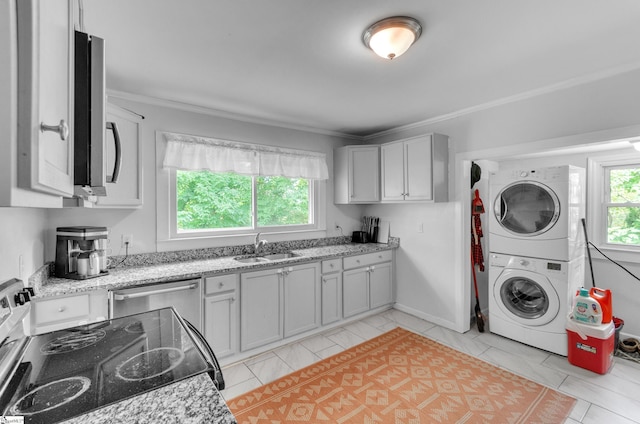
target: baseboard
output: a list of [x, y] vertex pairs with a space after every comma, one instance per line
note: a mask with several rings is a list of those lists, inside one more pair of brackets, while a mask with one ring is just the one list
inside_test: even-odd
[[406, 313], [422, 319], [427, 321], [455, 331], [460, 332], [456, 327], [456, 323], [446, 320], [440, 317], [425, 313], [416, 309], [397, 303], [393, 307], [393, 308]]

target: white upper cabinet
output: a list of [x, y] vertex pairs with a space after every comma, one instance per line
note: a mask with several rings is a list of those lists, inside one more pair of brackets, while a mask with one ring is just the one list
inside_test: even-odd
[[379, 146], [345, 146], [334, 150], [334, 203], [338, 204], [367, 203], [374, 203], [379, 202], [380, 198]]
[[[101, 196], [97, 198], [96, 207], [111, 208], [137, 208], [143, 205], [142, 164], [142, 147], [141, 143], [142, 117], [112, 104], [107, 103], [107, 123], [115, 123], [117, 130], [121, 152], [121, 166], [117, 182], [113, 184], [107, 183], [107, 196]], [[111, 177], [116, 158], [115, 131], [108, 129], [105, 141], [108, 180]]]
[[448, 137], [440, 134], [427, 134], [381, 145], [381, 192], [382, 202], [402, 202], [413, 201], [444, 202], [448, 201]]
[[17, 78], [18, 88], [17, 103], [18, 187], [61, 196], [72, 196], [74, 191], [73, 168], [73, 0], [21, 0], [17, 4], [17, 51], [18, 69]]

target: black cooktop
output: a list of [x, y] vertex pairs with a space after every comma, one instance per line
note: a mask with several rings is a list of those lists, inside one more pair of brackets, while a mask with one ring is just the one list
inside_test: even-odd
[[31, 337], [17, 370], [0, 400], [0, 410], [4, 416], [25, 416], [25, 423], [55, 423], [204, 372], [212, 372], [212, 366], [208, 363], [172, 307], [157, 310]]

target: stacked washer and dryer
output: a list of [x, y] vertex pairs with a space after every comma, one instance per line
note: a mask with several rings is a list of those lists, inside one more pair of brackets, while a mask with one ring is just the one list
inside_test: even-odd
[[505, 170], [490, 174], [490, 187], [491, 209], [489, 227], [490, 266], [489, 271], [489, 298], [490, 332], [567, 357], [568, 348], [565, 324], [576, 292], [584, 283], [584, 238], [581, 223], [585, 209], [585, 170], [574, 166], [561, 166], [533, 169]]

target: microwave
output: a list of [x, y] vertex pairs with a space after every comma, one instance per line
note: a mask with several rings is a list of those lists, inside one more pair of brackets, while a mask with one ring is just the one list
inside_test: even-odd
[[[99, 196], [107, 196], [106, 183], [116, 183], [120, 172], [121, 156], [120, 139], [116, 123], [106, 121], [105, 64], [105, 44], [102, 38], [84, 33], [75, 30], [74, 69], [74, 193], [78, 197]], [[115, 146], [115, 157], [113, 168], [108, 169], [105, 143], [107, 139], [106, 134], [107, 130], [112, 132]]]

